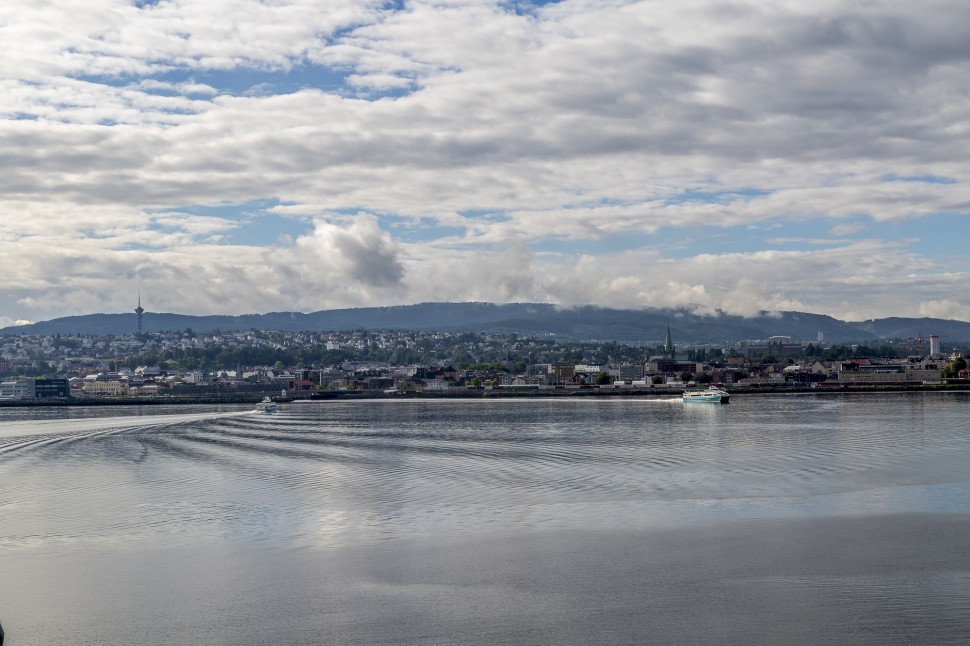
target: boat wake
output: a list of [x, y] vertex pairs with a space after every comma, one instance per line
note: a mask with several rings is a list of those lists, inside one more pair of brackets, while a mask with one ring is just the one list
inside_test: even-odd
[[210, 420], [248, 415], [252, 411], [235, 411], [229, 412], [131, 416], [124, 416], [107, 418], [26, 420], [11, 421], [0, 424], [0, 456], [28, 449], [134, 431], [152, 429]]

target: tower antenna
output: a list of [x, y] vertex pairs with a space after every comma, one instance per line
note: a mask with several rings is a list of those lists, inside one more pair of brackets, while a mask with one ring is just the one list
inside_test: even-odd
[[138, 292], [138, 304], [134, 311], [136, 314], [136, 330], [138, 334], [142, 334], [142, 318], [144, 310], [141, 305], [140, 298], [140, 289]]

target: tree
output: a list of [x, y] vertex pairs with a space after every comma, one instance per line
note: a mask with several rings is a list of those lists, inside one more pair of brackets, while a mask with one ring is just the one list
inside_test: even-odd
[[695, 381], [698, 383], [712, 383], [713, 379], [711, 374], [707, 372], [703, 372], [695, 376]]
[[688, 382], [692, 380], [694, 376], [691, 372], [687, 371], [683, 371], [679, 373], [679, 377], [682, 382]]
[[664, 377], [661, 375], [654, 375], [651, 379], [651, 383], [659, 385], [664, 383]]
[[947, 365], [943, 370], [941, 375], [945, 378], [956, 378], [959, 372], [960, 371], [966, 369], [967, 363], [965, 359], [960, 358], [947, 364]]
[[611, 378], [608, 372], [602, 370], [595, 378], [595, 384], [600, 385], [607, 385], [611, 383]]

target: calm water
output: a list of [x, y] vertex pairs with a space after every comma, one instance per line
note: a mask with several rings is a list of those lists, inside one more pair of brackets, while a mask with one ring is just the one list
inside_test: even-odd
[[214, 407], [0, 410], [0, 614], [9, 646], [67, 644], [870, 644], [962, 644], [970, 641], [970, 393], [831, 396], [739, 396], [727, 406], [664, 400], [592, 401], [377, 401], [286, 404], [276, 416]]

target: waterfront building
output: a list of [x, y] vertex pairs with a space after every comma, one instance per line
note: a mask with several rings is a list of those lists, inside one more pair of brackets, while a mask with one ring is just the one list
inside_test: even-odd
[[57, 398], [63, 398], [70, 397], [70, 386], [67, 379], [46, 379], [38, 378], [29, 380], [31, 386], [33, 391], [32, 397], [36, 399]]
[[158, 384], [154, 383], [145, 383], [139, 386], [129, 388], [129, 394], [135, 396], [155, 396], [159, 394], [160, 388]]
[[85, 395], [94, 396], [109, 396], [113, 397], [125, 395], [128, 391], [128, 383], [117, 380], [106, 381], [94, 380], [84, 382], [82, 389]]
[[186, 383], [195, 384], [201, 384], [206, 382], [206, 375], [204, 371], [200, 370], [190, 370], [185, 373], [182, 380]]
[[31, 384], [26, 381], [8, 381], [0, 383], [0, 399], [33, 399], [33, 394]]
[[926, 382], [938, 382], [941, 378], [941, 368], [935, 364], [929, 363], [882, 363], [857, 361], [839, 362], [838, 371], [838, 380], [840, 384], [900, 384], [904, 383], [919, 384]]
[[620, 364], [618, 367], [618, 379], [625, 381], [639, 380], [643, 379], [645, 373], [643, 364]]
[[735, 381], [736, 385], [749, 386], [779, 386], [785, 384], [785, 375], [781, 372], [771, 372], [753, 375]]
[[557, 363], [551, 364], [547, 378], [547, 382], [554, 384], [564, 384], [571, 383], [575, 376], [575, 364]]

